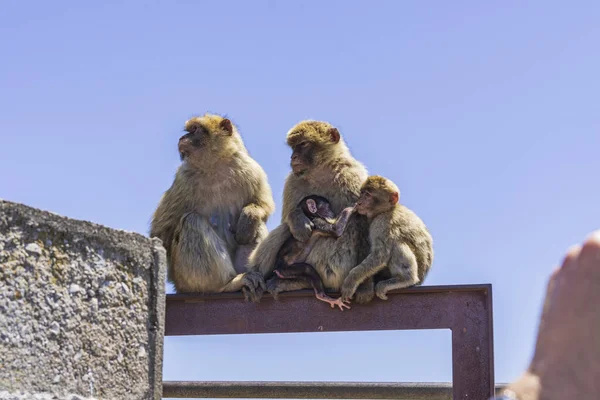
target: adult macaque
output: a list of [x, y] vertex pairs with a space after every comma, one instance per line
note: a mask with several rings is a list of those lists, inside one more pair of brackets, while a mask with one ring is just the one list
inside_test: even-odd
[[174, 285], [177, 292], [231, 292], [243, 289], [247, 297], [252, 296], [257, 287], [264, 288], [264, 283], [245, 273], [237, 273], [232, 262], [239, 250], [247, 251], [248, 246], [253, 247], [267, 235], [266, 221], [274, 209], [274, 202], [266, 174], [257, 162], [250, 157], [236, 128], [230, 120], [217, 115], [206, 114], [189, 120], [185, 124], [186, 133], [179, 140], [178, 148], [182, 163], [177, 172], [173, 184], [164, 194], [152, 218], [150, 236], [160, 238], [167, 252], [168, 262], [168, 278]]
[[356, 212], [367, 217], [369, 224], [369, 234], [370, 250], [368, 256], [357, 266], [351, 270], [345, 279], [341, 291], [343, 300], [349, 300], [361, 282], [376, 275], [385, 279], [378, 282], [375, 287], [375, 293], [381, 300], [387, 300], [387, 291], [418, 285], [422, 283], [432, 264], [434, 255], [432, 238], [422, 220], [413, 212], [399, 203], [399, 190], [393, 182], [380, 176], [370, 176], [362, 186], [360, 197], [355, 207]]
[[[268, 286], [276, 289], [279, 285], [278, 279], [292, 279], [305, 280], [312, 286], [317, 299], [329, 303], [332, 307], [337, 306], [342, 310], [350, 307], [339, 298], [334, 299], [326, 295], [322, 280], [313, 266], [305, 262], [307, 258], [319, 237], [328, 236], [338, 238], [344, 231], [354, 207], [349, 207], [343, 210], [337, 218], [333, 212], [330, 204], [324, 197], [314, 195], [305, 197], [298, 205], [314, 226], [310, 239], [305, 244], [290, 236], [279, 251], [274, 272], [276, 276], [268, 281]], [[273, 291], [272, 294], [277, 298], [278, 291]]]
[[[336, 216], [345, 208], [353, 206], [358, 198], [361, 184], [367, 177], [366, 168], [352, 157], [337, 128], [326, 122], [318, 121], [301, 121], [287, 133], [287, 142], [293, 151], [291, 157], [292, 172], [288, 176], [284, 185], [282, 219], [282, 223], [270, 233], [257, 247], [250, 256], [249, 268], [255, 276], [262, 277], [270, 275], [275, 266], [278, 252], [290, 236], [303, 243], [309, 240], [315, 226], [298, 205], [302, 198], [312, 195], [318, 195], [328, 199], [333, 212]], [[368, 251], [366, 218], [353, 214], [341, 236], [337, 239], [333, 237], [320, 237], [313, 246], [306, 260], [318, 273], [325, 287], [332, 290], [339, 290], [346, 274], [365, 257]], [[268, 290], [278, 292], [308, 288], [310, 284], [301, 279], [282, 279], [272, 283]], [[354, 300], [358, 303], [369, 302], [374, 296], [373, 280], [367, 280], [358, 289]], [[259, 301], [262, 294], [258, 284], [252, 300]]]

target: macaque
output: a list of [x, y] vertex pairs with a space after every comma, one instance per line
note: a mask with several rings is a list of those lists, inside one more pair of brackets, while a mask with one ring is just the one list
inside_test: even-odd
[[274, 210], [275, 205], [265, 172], [257, 162], [251, 158], [234, 124], [229, 119], [216, 115], [207, 114], [188, 120], [185, 125], [185, 134], [179, 139], [178, 148], [182, 162], [171, 186], [164, 194], [152, 218], [150, 236], [160, 238], [167, 252], [169, 281], [173, 283], [177, 292], [199, 292], [206, 293], [243, 291], [246, 298], [252, 296], [254, 291], [265, 288], [264, 282], [253, 279], [252, 274], [236, 271], [233, 260], [244, 263], [244, 254], [248, 254], [267, 234], [266, 221]]
[[412, 211], [399, 203], [399, 189], [391, 180], [378, 176], [370, 176], [361, 187], [361, 193], [355, 207], [356, 213], [366, 216], [369, 224], [369, 233], [370, 251], [366, 258], [357, 266], [351, 270], [344, 280], [341, 291], [343, 300], [350, 299], [361, 282], [376, 275], [385, 279], [376, 283], [375, 293], [380, 299], [386, 300], [388, 291], [422, 284], [432, 264], [434, 255], [432, 238], [427, 228], [421, 219]]
[[[303, 198], [312, 195], [322, 196], [328, 200], [334, 215], [338, 215], [343, 209], [353, 206], [358, 199], [361, 185], [368, 176], [366, 168], [352, 156], [338, 129], [327, 122], [309, 120], [298, 123], [287, 133], [287, 143], [292, 150], [290, 163], [292, 170], [286, 179], [283, 195], [282, 220], [280, 225], [269, 233], [267, 237], [254, 249], [249, 260], [249, 271], [260, 277], [269, 276], [275, 267], [279, 250], [290, 237], [302, 243], [309, 241], [316, 226], [304, 213], [298, 205]], [[331, 236], [318, 236], [305, 261], [317, 271], [325, 288], [335, 291], [339, 290], [348, 272], [362, 261], [368, 252], [368, 242], [367, 237], [368, 227], [364, 216], [353, 214], [339, 238]], [[268, 291], [272, 293], [310, 288], [311, 284], [304, 279], [283, 279], [273, 278], [267, 282]], [[374, 285], [372, 279], [367, 279], [357, 289], [354, 301], [360, 304], [371, 301], [374, 296]], [[254, 301], [259, 301], [262, 294], [259, 287], [255, 292]]]
[[330, 203], [322, 196], [311, 195], [304, 198], [298, 206], [313, 224], [314, 228], [308, 241], [304, 243], [297, 240], [292, 236], [284, 243], [278, 254], [276, 267], [273, 272], [281, 279], [304, 279], [308, 281], [314, 290], [317, 299], [329, 303], [332, 307], [337, 306], [342, 310], [351, 307], [339, 299], [334, 299], [326, 295], [324, 285], [316, 270], [305, 261], [320, 236], [340, 237], [345, 229], [349, 218], [353, 211], [353, 207], [349, 207], [343, 210], [337, 218], [333, 212]]

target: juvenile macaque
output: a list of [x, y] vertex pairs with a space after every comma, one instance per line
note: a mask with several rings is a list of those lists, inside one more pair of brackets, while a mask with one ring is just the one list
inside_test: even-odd
[[[292, 236], [300, 242], [307, 242], [311, 237], [314, 225], [298, 206], [299, 202], [305, 197], [311, 195], [321, 195], [329, 201], [332, 211], [337, 215], [345, 208], [353, 206], [358, 198], [361, 185], [368, 175], [365, 167], [352, 156], [338, 129], [325, 121], [301, 121], [287, 133], [287, 142], [292, 151], [290, 162], [292, 170], [286, 179], [283, 192], [282, 221], [257, 247], [250, 256], [249, 270], [261, 277], [270, 275], [276, 264], [277, 254], [285, 242]], [[368, 249], [366, 218], [355, 214], [348, 222], [347, 226], [339, 238], [331, 237], [319, 237], [305, 261], [314, 267], [327, 289], [338, 291], [348, 272], [366, 256]], [[311, 284], [301, 279], [277, 279], [266, 282], [270, 293], [310, 288]], [[368, 279], [357, 289], [354, 301], [359, 304], [369, 302], [374, 296], [373, 279]], [[261, 293], [258, 288], [254, 301], [259, 301]]]
[[355, 207], [356, 212], [367, 217], [369, 224], [369, 233], [370, 251], [367, 257], [357, 266], [351, 270], [345, 279], [341, 291], [343, 300], [350, 299], [361, 282], [376, 275], [384, 279], [376, 284], [375, 293], [382, 301], [387, 299], [386, 293], [391, 290], [405, 288], [422, 283], [433, 262], [433, 243], [431, 235], [422, 220], [413, 212], [399, 203], [399, 190], [393, 182], [380, 176], [370, 176], [362, 186], [360, 196]]
[[185, 125], [185, 133], [179, 140], [178, 147], [182, 163], [177, 172], [173, 184], [164, 194], [152, 218], [150, 236], [160, 238], [167, 252], [168, 264], [168, 279], [173, 282], [177, 292], [233, 292], [242, 289], [247, 297], [253, 296], [254, 291], [264, 289], [264, 280], [253, 280], [252, 274], [242, 273], [233, 266], [234, 261], [245, 264], [244, 256], [267, 235], [266, 221], [274, 209], [274, 202], [266, 174], [257, 162], [250, 157], [236, 128], [229, 119], [215, 115], [207, 114], [188, 120]]
[[331, 307], [338, 306], [343, 312], [343, 308], [351, 308], [340, 299], [334, 299], [326, 295], [323, 283], [313, 266], [305, 262], [318, 238], [324, 236], [329, 236], [337, 238], [342, 235], [347, 225], [348, 220], [353, 211], [353, 207], [349, 207], [343, 210], [337, 218], [333, 212], [330, 203], [323, 196], [312, 195], [304, 198], [298, 206], [313, 224], [313, 230], [311, 236], [307, 242], [303, 243], [297, 240], [292, 236], [286, 241], [278, 253], [276, 267], [273, 272], [281, 279], [294, 279], [305, 280], [312, 286], [317, 299], [329, 303]]

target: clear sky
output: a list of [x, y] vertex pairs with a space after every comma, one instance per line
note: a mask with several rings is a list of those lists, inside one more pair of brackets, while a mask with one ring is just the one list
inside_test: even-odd
[[[593, 1], [472, 2], [336, 1], [100, 1], [92, 2], [4, 1], [0, 19], [0, 197], [80, 219], [147, 234], [150, 217], [163, 191], [169, 187], [179, 162], [176, 145], [186, 118], [209, 111], [227, 114], [237, 124], [251, 154], [267, 171], [278, 207], [268, 224], [271, 229], [279, 223], [282, 187], [290, 164], [284, 135], [294, 123], [306, 118], [325, 119], [338, 126], [354, 155], [372, 172], [392, 178], [401, 189], [401, 201], [419, 214], [429, 226], [435, 242], [435, 261], [426, 285], [493, 283], [496, 381], [505, 382], [518, 377], [531, 356], [542, 297], [548, 275], [566, 249], [600, 226], [600, 51], [600, 4]], [[166, 338], [164, 380], [272, 380], [451, 381], [450, 333], [445, 331], [299, 334]]]

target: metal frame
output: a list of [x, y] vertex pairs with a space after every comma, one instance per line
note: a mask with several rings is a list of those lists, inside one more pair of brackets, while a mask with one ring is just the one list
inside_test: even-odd
[[[231, 334], [395, 330], [436, 329], [450, 329], [452, 333], [452, 399], [483, 400], [494, 395], [493, 321], [492, 298], [492, 286], [488, 284], [474, 285], [430, 286], [415, 287], [389, 293], [387, 302], [376, 299], [367, 305], [353, 305], [351, 310], [340, 312], [315, 299], [313, 291], [299, 291], [280, 294], [280, 301], [275, 301], [268, 295], [258, 304], [244, 302], [241, 293], [206, 295], [179, 294], [167, 295], [165, 336]], [[415, 395], [419, 392], [439, 396], [427, 398], [443, 399], [440, 389], [449, 392], [437, 384], [370, 383], [291, 382], [163, 382], [163, 397], [184, 397], [313, 398], [397, 398]]]

